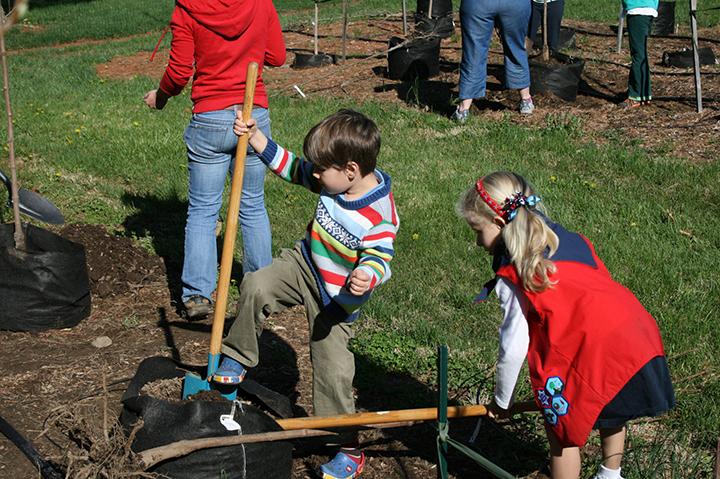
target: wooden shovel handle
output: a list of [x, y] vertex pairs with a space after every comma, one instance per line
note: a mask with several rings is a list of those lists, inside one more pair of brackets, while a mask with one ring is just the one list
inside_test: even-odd
[[[276, 421], [284, 430], [332, 428], [336, 427], [365, 425], [404, 421], [416, 421], [437, 419], [438, 408], [426, 408], [422, 409], [413, 409], [362, 413], [328, 416], [323, 416], [283, 419]], [[447, 407], [447, 418], [453, 418], [483, 416], [487, 414], [487, 409], [483, 404], [474, 406]], [[513, 415], [526, 412], [540, 411], [537, 405], [534, 401], [515, 403], [510, 410]]]
[[[248, 134], [239, 137], [236, 153], [235, 165], [233, 173], [230, 197], [221, 261], [210, 344], [210, 355], [218, 355], [221, 349], [230, 280], [234, 255], [234, 249], [237, 231], [239, 210], [244, 177], [248, 143]], [[255, 90], [259, 68], [257, 63], [253, 62], [248, 65], [242, 114], [243, 121], [248, 121], [252, 116]]]

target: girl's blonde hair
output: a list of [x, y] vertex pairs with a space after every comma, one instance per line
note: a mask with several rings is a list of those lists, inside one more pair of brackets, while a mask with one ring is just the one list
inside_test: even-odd
[[481, 187], [496, 205], [500, 211], [493, 210], [481, 196], [476, 185], [469, 189], [456, 206], [456, 213], [467, 221], [481, 224], [488, 221], [492, 221], [494, 217], [501, 216], [507, 221], [501, 232], [512, 264], [516, 267], [523, 289], [537, 293], [551, 288], [554, 283], [550, 281], [549, 275], [556, 273], [556, 267], [550, 259], [559, 246], [559, 238], [547, 225], [542, 217], [532, 212], [536, 209], [544, 213], [542, 205], [526, 205], [518, 207], [514, 210], [514, 216], [509, 220], [510, 206], [508, 200], [519, 192], [524, 197], [534, 196], [534, 191], [522, 177], [512, 172], [500, 171], [489, 174], [481, 179]]

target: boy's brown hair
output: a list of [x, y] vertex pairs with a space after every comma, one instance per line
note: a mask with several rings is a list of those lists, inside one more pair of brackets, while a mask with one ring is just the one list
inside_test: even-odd
[[380, 149], [381, 141], [378, 127], [370, 118], [356, 111], [344, 109], [329, 116], [313, 127], [305, 137], [303, 149], [305, 158], [317, 166], [324, 169], [333, 168], [344, 169], [350, 161], [358, 164], [362, 176], [372, 173], [376, 166], [376, 161]]

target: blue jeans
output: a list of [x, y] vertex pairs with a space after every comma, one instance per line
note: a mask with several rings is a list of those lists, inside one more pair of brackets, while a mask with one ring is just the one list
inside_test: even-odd
[[[232, 176], [238, 139], [232, 130], [236, 112], [231, 110], [217, 110], [193, 115], [184, 133], [188, 157], [189, 197], [188, 213], [185, 234], [185, 246], [182, 279], [183, 285], [182, 300], [186, 301], [190, 295], [199, 295], [209, 300], [216, 287], [218, 256], [215, 231], [223, 198], [223, 192], [228, 172]], [[264, 201], [264, 182], [267, 168], [248, 145], [248, 150], [241, 198], [239, 219], [243, 248], [243, 272], [247, 273], [269, 265], [272, 261], [270, 224]], [[270, 121], [268, 109], [255, 107], [252, 116], [258, 120], [258, 128], [270, 138]]]
[[522, 89], [530, 86], [529, 66], [525, 46], [525, 38], [531, 13], [531, 0], [462, 0], [460, 8], [460, 14], [462, 41], [462, 57], [460, 69], [459, 96], [460, 100], [486, 97], [487, 59], [492, 35], [496, 22], [500, 31], [503, 46], [506, 87], [510, 89]]

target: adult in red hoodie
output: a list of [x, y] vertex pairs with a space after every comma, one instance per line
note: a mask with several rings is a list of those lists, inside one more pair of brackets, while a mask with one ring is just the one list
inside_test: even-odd
[[[252, 117], [258, 120], [258, 128], [270, 138], [270, 124], [267, 95], [262, 76], [263, 65], [281, 66], [287, 57], [279, 19], [271, 0], [177, 0], [171, 21], [172, 39], [169, 62], [158, 89], [146, 93], [143, 98], [148, 107], [162, 110], [170, 97], [180, 94], [192, 77], [192, 116], [184, 134], [188, 157], [189, 195], [188, 215], [186, 224], [182, 299], [190, 319], [201, 318], [209, 313], [210, 297], [216, 286], [217, 266], [217, 246], [215, 233], [226, 177], [233, 167], [238, 138], [232, 131], [237, 109], [241, 110], [244, 99], [247, 68], [252, 61], [261, 66], [256, 83]], [[248, 146], [239, 218], [243, 242], [243, 272], [252, 272], [272, 262], [270, 225], [264, 202], [265, 166]]]

